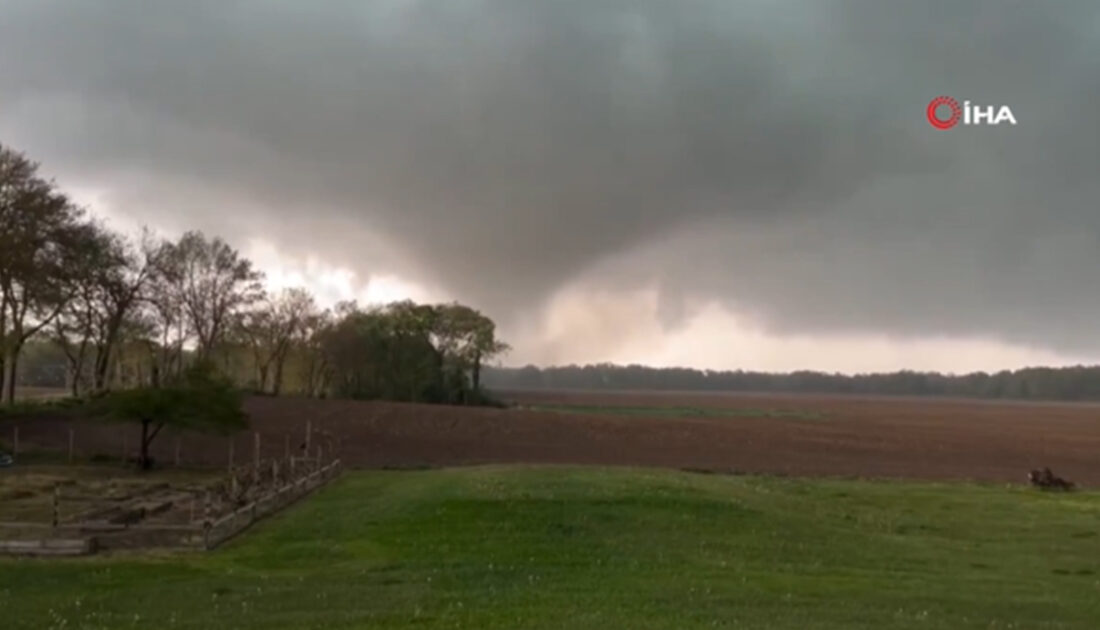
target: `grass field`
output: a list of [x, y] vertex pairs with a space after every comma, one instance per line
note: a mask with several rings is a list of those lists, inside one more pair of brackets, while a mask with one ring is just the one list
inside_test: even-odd
[[355, 472], [218, 551], [205, 555], [119, 556], [60, 561], [0, 560], [0, 604], [5, 628], [157, 627], [162, 628], [714, 628], [1096, 628], [1100, 620], [1100, 497], [1094, 493], [1055, 495], [999, 486], [736, 477], [629, 469], [491, 467], [410, 472]]
[[719, 418], [728, 417], [805, 419], [809, 420], [824, 418], [823, 414], [813, 411], [794, 409], [762, 408], [733, 408], [659, 405], [642, 406], [572, 404], [562, 404], [544, 403], [527, 406], [530, 410], [586, 414], [607, 414], [625, 416], [637, 416], [661, 418]]

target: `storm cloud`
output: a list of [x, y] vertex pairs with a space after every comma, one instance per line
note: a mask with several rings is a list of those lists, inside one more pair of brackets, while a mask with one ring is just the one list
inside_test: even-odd
[[[262, 236], [290, 257], [316, 256], [363, 273], [396, 274], [474, 304], [513, 326], [538, 315], [564, 287], [656, 291], [661, 327], [674, 331], [699, 304], [717, 303], [777, 334], [983, 338], [1068, 353], [1100, 353], [1100, 177], [1100, 122], [1100, 6], [1084, 0], [1045, 5], [1028, 2], [664, 1], [66, 2], [0, 0], [0, 139], [28, 151], [63, 181], [103, 190], [114, 212], [159, 226], [204, 228], [237, 242]], [[924, 118], [924, 105], [942, 93], [983, 105], [1009, 105], [1019, 124], [934, 130]]]

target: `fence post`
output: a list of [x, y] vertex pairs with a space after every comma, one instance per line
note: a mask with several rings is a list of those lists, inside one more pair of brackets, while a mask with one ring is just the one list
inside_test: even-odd
[[203, 529], [203, 544], [205, 549], [210, 549], [210, 533], [212, 525], [211, 518], [211, 499], [210, 492], [208, 489], [205, 494], [204, 516]]
[[60, 509], [59, 505], [60, 499], [60, 484], [55, 482], [54, 487], [53, 498], [52, 525], [54, 528], [58, 527], [59, 521], [60, 520], [59, 515]]
[[19, 428], [16, 424], [13, 428], [13, 450], [12, 454], [13, 458], [18, 457], [19, 447]]
[[258, 484], [260, 480], [260, 435], [258, 432], [254, 432], [254, 468], [253, 472], [254, 476], [254, 481]]
[[74, 430], [70, 425], [69, 429], [68, 442], [68, 462], [72, 463], [74, 456]]
[[188, 523], [189, 525], [194, 522], [195, 510], [195, 496], [196, 495], [192, 494], [190, 500], [189, 512], [189, 516]]
[[306, 424], [305, 447], [305, 452], [304, 454], [308, 456], [311, 444], [311, 421], [307, 420]]

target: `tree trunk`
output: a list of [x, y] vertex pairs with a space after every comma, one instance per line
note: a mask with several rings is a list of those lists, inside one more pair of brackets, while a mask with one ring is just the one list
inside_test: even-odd
[[140, 444], [140, 454], [139, 465], [142, 470], [148, 470], [151, 466], [148, 455], [149, 439], [148, 435], [149, 431], [150, 420], [146, 419], [142, 419], [142, 432]]
[[142, 433], [140, 447], [140, 454], [139, 465], [142, 471], [146, 471], [152, 468], [153, 463], [149, 453], [149, 448], [152, 442], [164, 425], [163, 423], [157, 425], [157, 427], [150, 433], [149, 429], [151, 424], [151, 419], [142, 419]]
[[4, 371], [2, 377], [3, 401], [9, 405], [14, 405], [14, 399], [16, 386], [18, 357], [24, 340], [24, 330], [21, 324], [21, 320], [16, 319], [13, 306], [12, 329], [6, 332], [8, 336], [4, 351]]
[[106, 334], [102, 336], [102, 343], [97, 345], [96, 359], [94, 365], [94, 391], [104, 391], [107, 386], [107, 379], [114, 358], [113, 353], [114, 348], [117, 344], [125, 310], [111, 317], [107, 324]]
[[17, 345], [16, 347], [9, 349], [4, 360], [4, 400], [8, 405], [13, 405], [15, 401], [14, 399], [16, 386], [18, 356], [20, 349]]
[[308, 384], [309, 396], [315, 398], [320, 398], [322, 393], [326, 386], [325, 371], [325, 365], [320, 359], [312, 358], [309, 367]]
[[7, 324], [9, 289], [6, 285], [0, 287], [0, 405], [6, 398], [6, 381], [5, 374], [7, 341], [9, 332]]
[[480, 392], [480, 372], [481, 364], [480, 366], [481, 357], [480, 352], [475, 353], [472, 377], [473, 383], [473, 389], [475, 393]]
[[285, 358], [283, 359], [277, 359], [277, 361], [273, 377], [272, 390], [273, 395], [277, 396], [280, 395], [283, 377], [283, 369]]
[[308, 397], [314, 397], [315, 393], [315, 367], [316, 360], [312, 357], [308, 357], [306, 367], [307, 367], [306, 376], [306, 391]]
[[448, 388], [448, 375], [446, 370], [444, 352], [437, 350], [435, 352], [435, 370], [438, 381], [440, 393], [443, 399], [439, 402], [450, 403], [451, 392]]
[[105, 344], [104, 348], [98, 350], [94, 366], [94, 371], [93, 386], [95, 391], [105, 391], [107, 383], [107, 377], [111, 366], [110, 347]]
[[121, 384], [123, 380], [123, 373], [122, 366], [120, 362], [115, 362], [113, 366], [113, 377], [110, 381], [116, 384]]
[[258, 382], [258, 388], [261, 393], [267, 393], [267, 387], [269, 367], [267, 364], [257, 364]]
[[81, 386], [84, 382], [84, 367], [86, 362], [87, 346], [87, 341], [82, 341], [79, 347], [77, 355], [72, 365], [73, 376], [72, 389], [72, 395], [77, 398], [80, 394]]

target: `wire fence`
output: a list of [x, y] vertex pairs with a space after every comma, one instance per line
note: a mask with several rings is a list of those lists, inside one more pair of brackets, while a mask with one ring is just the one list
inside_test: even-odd
[[[231, 470], [254, 464], [263, 459], [302, 459], [333, 460], [340, 456], [340, 440], [328, 432], [316, 429], [308, 419], [290, 431], [246, 431], [228, 435], [214, 435], [165, 427], [149, 445], [148, 454], [153, 465], [158, 468], [207, 468], [224, 467]], [[124, 467], [136, 466], [141, 458], [141, 438], [139, 429], [134, 424], [68, 421], [47, 418], [27, 421], [0, 420], [0, 452], [9, 456], [14, 464], [29, 462], [60, 464], [114, 463]]]
[[[97, 549], [160, 547], [214, 548], [267, 515], [284, 508], [332, 479], [342, 470], [338, 441], [306, 419], [297, 431], [278, 433], [253, 431], [221, 436], [165, 429], [148, 448], [156, 469], [192, 469], [196, 472], [150, 477], [150, 482], [136, 489], [128, 488], [118, 499], [102, 496], [81, 467], [97, 463], [96, 481], [113, 465], [120, 465], [120, 475], [107, 474], [112, 479], [138, 479], [132, 473], [140, 457], [140, 436], [133, 425], [37, 419], [28, 423], [0, 422], [0, 451], [10, 455], [13, 465], [47, 464], [49, 471], [69, 481], [57, 482], [49, 495], [44, 489], [29, 500], [38, 504], [33, 518], [0, 522], [0, 553], [47, 555], [89, 553]], [[72, 477], [64, 472], [72, 464]]]
[[341, 462], [336, 460], [325, 463], [312, 458], [291, 458], [298, 463], [280, 468], [279, 462], [269, 462], [268, 475], [254, 468], [232, 470], [203, 489], [181, 490], [158, 486], [159, 494], [154, 491], [132, 498], [124, 505], [101, 504], [66, 514], [60, 485], [54, 486], [50, 519], [19, 522], [0, 522], [0, 553], [24, 555], [78, 555], [106, 549], [162, 547], [212, 549], [240, 533], [261, 519], [294, 503], [339, 475], [342, 470]]

